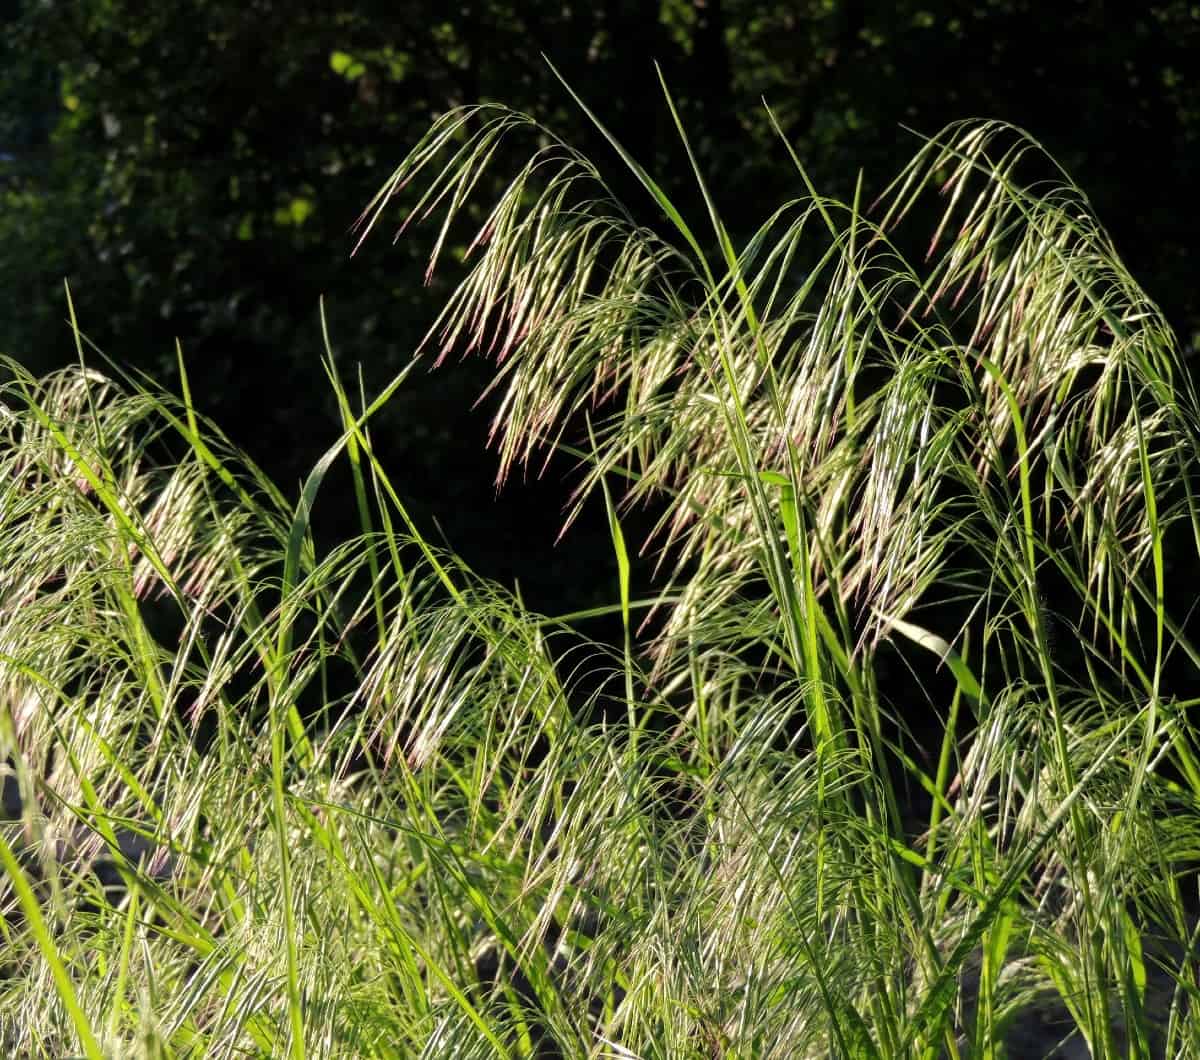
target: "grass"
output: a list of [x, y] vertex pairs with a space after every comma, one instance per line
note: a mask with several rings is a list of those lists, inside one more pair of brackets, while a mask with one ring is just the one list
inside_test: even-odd
[[[372, 446], [371, 418], [405, 378], [369, 399], [324, 360], [343, 426], [293, 504], [194, 410], [186, 382], [178, 399], [141, 380], [114, 381], [82, 367], [37, 381], [11, 361], [0, 408], [0, 754], [22, 810], [0, 833], [0, 1037], [5, 1055], [116, 1057], [1022, 1057], [1065, 1038], [1099, 1056], [1196, 1055], [1194, 924], [1200, 770], [1187, 690], [1197, 667], [1183, 579], [1196, 570], [1200, 507], [1192, 493], [1200, 412], [1169, 327], [1129, 275], [1079, 192], [1024, 135], [995, 124], [960, 124], [928, 142], [872, 208], [822, 199], [794, 158], [801, 195], [736, 243], [697, 173], [710, 217], [701, 235], [615, 142], [672, 233], [649, 232], [609, 195], [595, 166], [522, 115], [488, 105], [441, 117], [363, 215], [363, 238], [399, 198], [413, 219], [442, 216], [430, 268], [454, 241], [484, 172], [523, 134], [536, 146], [478, 228], [465, 278], [408, 369], [457, 348], [494, 355], [500, 478], [558, 446], [581, 461], [567, 522], [595, 495], [607, 508], [619, 576], [612, 593], [624, 643], [579, 647], [588, 615], [547, 619], [421, 537]], [[337, 462], [350, 468], [362, 534], [325, 552], [313, 544], [323, 478]], [[634, 548], [658, 555], [656, 589], [640, 597], [630, 582]], [[642, 502], [661, 516], [650, 542], [625, 540], [626, 513]], [[919, 266], [905, 248], [930, 219], [936, 234]], [[90, 863], [111, 861], [123, 885], [106, 891]]]

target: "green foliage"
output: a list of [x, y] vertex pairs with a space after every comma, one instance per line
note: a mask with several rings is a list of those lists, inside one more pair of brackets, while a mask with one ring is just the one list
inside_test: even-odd
[[[428, 292], [415, 243], [369, 244], [349, 263], [350, 222], [378, 183], [378, 163], [409, 148], [438, 114], [480, 100], [501, 100], [544, 120], [596, 161], [638, 220], [666, 233], [670, 222], [622, 171], [591, 123], [566, 98], [541, 56], [548, 56], [688, 217], [703, 209], [666, 111], [646, 104], [656, 93], [655, 60], [671, 83], [716, 205], [739, 245], [798, 187], [760, 102], [764, 95], [819, 188], [849, 200], [860, 166], [868, 175], [893, 173], [918, 143], [900, 125], [929, 132], [968, 112], [1031, 127], [1085, 184], [1137, 275], [1185, 338], [1200, 328], [1189, 254], [1200, 242], [1193, 201], [1199, 82], [1185, 75], [1198, 42], [1193, 4], [1077, 5], [1049, 19], [1016, 0], [947, 6], [910, 3], [606, 0], [596, 3], [522, 2], [324, 4], [303, 12], [263, 0], [193, 0], [151, 10], [127, 0], [13, 1], [0, 48], [0, 166], [0, 347], [36, 375], [72, 362], [73, 348], [56, 291], [68, 277], [88, 327], [120, 362], [176, 389], [174, 341], [184, 339], [200, 403], [289, 492], [320, 454], [316, 441], [336, 412], [318, 378], [317, 303], [322, 296], [343, 358], [363, 365], [366, 388], [376, 392], [406, 361], [426, 329], [430, 308], [454, 289], [455, 269], [439, 271]], [[522, 547], [560, 503], [552, 485], [479, 517], [469, 516], [488, 479], [476, 457], [484, 428], [467, 410], [487, 378], [467, 367], [412, 383], [377, 422], [377, 443], [403, 478], [424, 532], [449, 539], [478, 565], [552, 608], [595, 603], [597, 581], [560, 551]], [[602, 549], [609, 534], [598, 505], [580, 552]], [[467, 240], [451, 238], [447, 261], [466, 250]], [[327, 531], [331, 542], [354, 528], [339, 522]], [[487, 182], [478, 201], [493, 199], [503, 188]], [[867, 183], [864, 204], [882, 190]]]
[[[742, 241], [694, 168], [710, 237], [606, 128], [632, 178], [676, 229], [672, 239], [638, 224], [589, 159], [525, 117], [495, 105], [452, 111], [440, 117], [363, 214], [367, 232], [396, 206], [443, 215], [431, 270], [467, 221], [468, 269], [427, 343], [492, 353], [501, 477], [559, 447], [582, 461], [571, 519], [594, 494], [604, 501], [624, 651], [589, 643], [426, 541], [376, 443], [378, 417], [412, 381], [423, 351], [373, 396], [344, 382], [326, 336], [325, 367], [340, 427], [292, 503], [198, 411], [180, 358], [181, 397], [79, 368], [37, 380], [12, 361], [0, 415], [0, 754], [21, 809], [0, 838], [0, 1036], [9, 1055], [502, 1056], [1036, 1056], [1063, 1036], [1101, 1056], [1187, 1053], [1197, 1044], [1193, 923], [1177, 871], [1198, 854], [1196, 732], [1176, 676], [1200, 661], [1167, 575], [1168, 554], [1193, 564], [1200, 534], [1191, 482], [1200, 416], [1169, 327], [1128, 274], [1072, 184], [1028, 188], [1015, 178], [1042, 157], [1029, 139], [1000, 124], [958, 124], [924, 147], [884, 196], [881, 220], [808, 189]], [[941, 657], [952, 677], [899, 705], [886, 663], [900, 641]], [[661, 585], [644, 597], [631, 591], [634, 505], [658, 502]], [[347, 474], [359, 531], [330, 548], [312, 533], [336, 469]], [[945, 191], [927, 266], [913, 268], [892, 238], [923, 211], [936, 172]], [[930, 767], [910, 723], [928, 703], [941, 749]], [[105, 894], [88, 866], [102, 853], [124, 884]]]

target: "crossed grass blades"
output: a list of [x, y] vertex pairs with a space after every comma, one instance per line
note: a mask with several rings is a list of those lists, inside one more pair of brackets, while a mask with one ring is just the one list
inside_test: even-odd
[[[404, 377], [372, 400], [343, 381], [331, 351], [324, 364], [344, 428], [292, 504], [193, 409], [185, 374], [182, 399], [82, 368], [35, 381], [11, 361], [0, 407], [0, 750], [18, 814], [0, 833], [0, 1036], [6, 1056], [915, 1057], [1004, 1055], [1038, 1011], [1062, 1014], [1054, 1033], [1105, 1055], [1183, 1055], [1197, 1040], [1186, 865], [1196, 858], [1200, 776], [1185, 680], [1198, 663], [1169, 573], [1195, 570], [1197, 405], [1170, 333], [1064, 176], [1030, 185], [1020, 175], [1054, 171], [1032, 140], [998, 124], [959, 124], [927, 143], [872, 209], [822, 199], [794, 158], [801, 195], [736, 244], [711, 202], [703, 236], [614, 142], [672, 231], [670, 240], [635, 223], [588, 161], [522, 115], [488, 105], [442, 117], [364, 214], [363, 236], [399, 201], [412, 219], [441, 216], [430, 269], [474, 216], [466, 276], [411, 365], [461, 349], [494, 357], [500, 477], [562, 446], [581, 461], [568, 522], [592, 494], [604, 498], [618, 567], [619, 650], [555, 651], [566, 621], [538, 616], [419, 535], [371, 444], [371, 419]], [[363, 533], [319, 555], [309, 526], [325, 473], [339, 460], [350, 468]], [[635, 599], [622, 517], [640, 502], [657, 511], [658, 588]], [[479, 205], [471, 194], [521, 135], [535, 148], [496, 201]], [[929, 661], [937, 679], [907, 702], [884, 680], [886, 660]], [[934, 235], [919, 266], [901, 250], [906, 231], [934, 215]], [[105, 891], [93, 868], [103, 859], [122, 879]]]

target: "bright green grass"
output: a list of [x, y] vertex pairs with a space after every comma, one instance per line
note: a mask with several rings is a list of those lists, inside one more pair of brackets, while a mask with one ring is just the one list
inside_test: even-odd
[[[524, 1057], [551, 1046], [563, 1057], [992, 1057], [1052, 999], [1097, 1056], [1195, 1055], [1194, 964], [1180, 961], [1190, 928], [1174, 866], [1198, 855], [1196, 729], [1164, 680], [1198, 660], [1168, 602], [1168, 560], [1195, 570], [1200, 506], [1190, 494], [1200, 420], [1171, 335], [1069, 183], [1023, 189], [1012, 176], [1034, 143], [996, 125], [958, 125], [925, 147], [873, 212], [821, 199], [796, 163], [799, 197], [738, 243], [717, 217], [685, 220], [633, 160], [622, 156], [677, 231], [673, 243], [635, 226], [588, 162], [546, 133], [487, 218], [431, 343], [494, 350], [501, 475], [559, 443], [566, 421], [588, 414], [577, 503], [598, 493], [610, 514], [624, 648], [554, 652], [561, 628], [420, 538], [371, 443], [371, 414], [389, 398], [355, 395], [330, 355], [324, 364], [344, 425], [293, 506], [182, 399], [78, 370], [35, 381], [14, 365], [0, 401], [0, 737], [26, 812], [0, 833], [0, 1048], [5, 1056]], [[491, 106], [447, 114], [404, 162], [365, 216], [370, 228], [409, 179], [408, 205], [455, 220], [502, 139], [532, 130], [525, 117]], [[892, 642], [949, 672], [924, 761], [890, 715], [879, 667]], [[128, 890], [110, 905], [60, 837], [81, 829], [106, 846], [141, 831], [174, 859], [174, 875], [123, 864]], [[363, 534], [318, 555], [309, 523], [334, 462], [351, 467]], [[622, 512], [644, 498], [658, 506], [661, 592], [631, 599]], [[945, 185], [939, 238], [927, 263], [911, 267], [889, 235], [935, 203]], [[898, 709], [928, 730], [924, 697]], [[1078, 663], [1060, 666], [1051, 621]]]

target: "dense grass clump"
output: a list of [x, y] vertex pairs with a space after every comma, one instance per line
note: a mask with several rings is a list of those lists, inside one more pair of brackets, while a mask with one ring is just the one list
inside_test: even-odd
[[[560, 445], [582, 462], [569, 519], [595, 494], [610, 513], [623, 646], [557, 650], [566, 622], [536, 615], [419, 536], [371, 445], [371, 416], [395, 390], [353, 400], [330, 354], [325, 366], [344, 426], [293, 505], [182, 400], [83, 368], [36, 381], [12, 364], [0, 407], [0, 745], [9, 821], [0, 832], [0, 1051], [11, 1056], [860, 1057], [1045, 1056], [1059, 1039], [1100, 1056], [1191, 1055], [1199, 1038], [1193, 941], [1200, 771], [1188, 690], [1199, 661], [1172, 573], [1197, 571], [1200, 506], [1192, 494], [1200, 411], [1170, 333], [1067, 180], [1028, 184], [1048, 164], [1029, 138], [996, 124], [960, 125], [929, 143], [870, 211], [805, 192], [737, 246], [713, 207], [702, 238], [623, 152], [677, 239], [636, 225], [586, 159], [512, 111], [481, 106], [442, 117], [364, 215], [367, 229], [400, 197], [418, 218], [443, 211], [433, 262], [470, 211], [473, 183], [510, 136], [532, 129], [540, 146], [483, 218], [466, 258], [474, 264], [426, 344], [494, 355], [500, 477]], [[337, 461], [350, 468], [363, 533], [325, 553], [310, 532], [323, 478]], [[633, 546], [658, 549], [660, 586], [642, 600], [630, 590]], [[626, 542], [625, 514], [642, 502], [661, 515], [651, 542]], [[913, 228], [932, 220], [934, 234], [919, 268], [905, 256]]]

